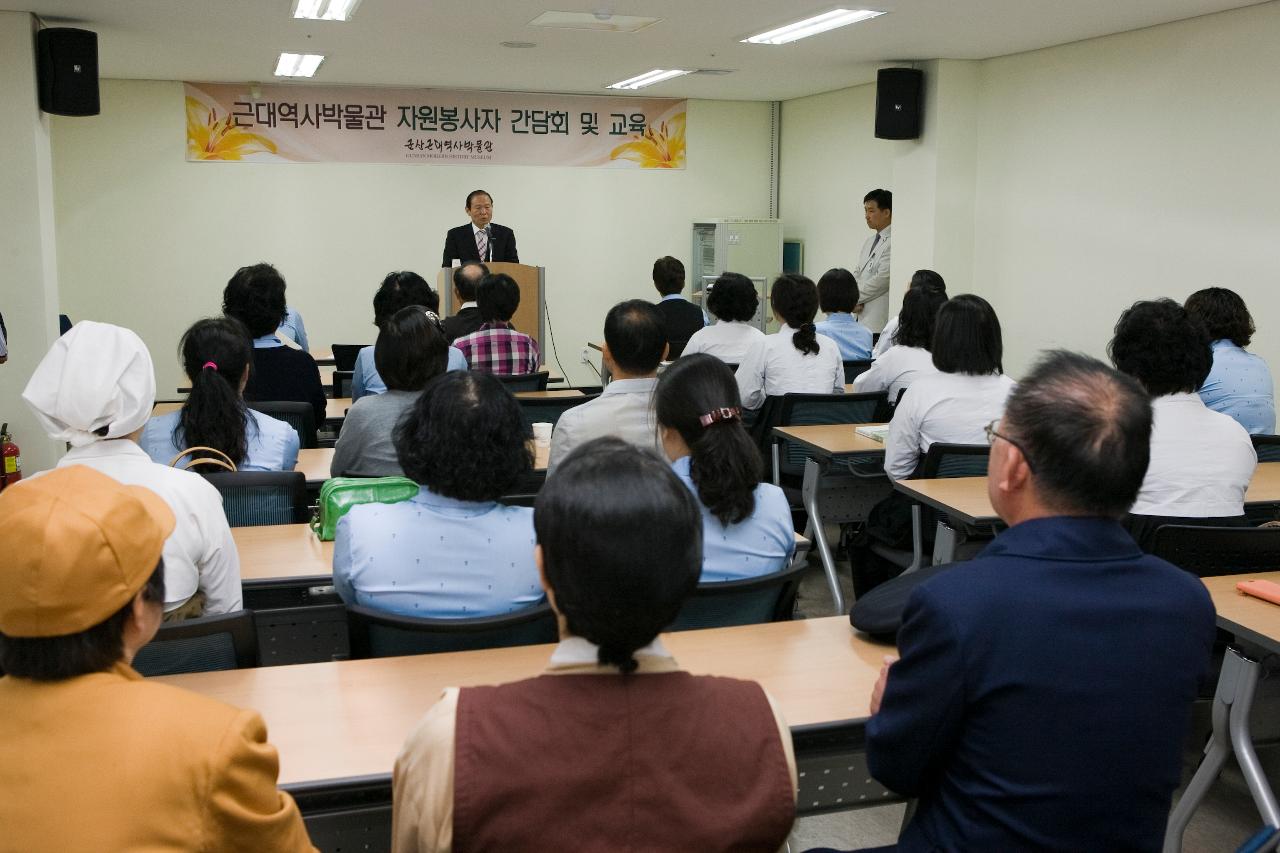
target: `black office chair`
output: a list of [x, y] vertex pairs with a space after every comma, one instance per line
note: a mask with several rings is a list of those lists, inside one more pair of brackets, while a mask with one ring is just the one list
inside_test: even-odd
[[521, 416], [526, 429], [531, 431], [533, 423], [543, 422], [556, 424], [561, 416], [568, 410], [597, 398], [600, 394], [591, 394], [572, 397], [534, 398], [517, 398], [521, 409]]
[[1280, 528], [1236, 527], [1166, 524], [1156, 529], [1152, 550], [1153, 554], [1199, 577], [1280, 570]]
[[846, 383], [852, 383], [856, 377], [870, 369], [873, 363], [872, 359], [861, 359], [857, 360], [847, 360], [843, 361], [844, 375]]
[[352, 658], [386, 657], [525, 645], [555, 642], [558, 638], [556, 617], [546, 602], [511, 613], [497, 616], [473, 618], [418, 618], [395, 615], [356, 605], [349, 605], [347, 609], [349, 637]]
[[1250, 436], [1254, 448], [1259, 462], [1280, 462], [1280, 435], [1260, 435], [1256, 434]]
[[753, 578], [731, 581], [700, 583], [682, 608], [676, 619], [666, 630], [677, 631], [791, 620], [801, 578], [808, 564], [801, 560], [795, 565], [791, 565], [778, 572]]
[[310, 403], [291, 401], [253, 401], [245, 403], [248, 407], [271, 417], [287, 422], [298, 434], [301, 448], [318, 448], [318, 438], [314, 407]]
[[798, 488], [802, 479], [807, 452], [802, 446], [773, 436], [771, 427], [780, 426], [851, 424], [878, 422], [887, 407], [887, 396], [884, 392], [857, 394], [788, 394], [768, 399], [760, 414], [761, 420], [768, 419], [771, 423], [757, 422], [754, 429], [766, 442], [764, 446], [773, 462], [779, 483]]
[[496, 378], [502, 381], [510, 392], [545, 391], [548, 383], [549, 374], [548, 370], [535, 373], [514, 375], [507, 375], [495, 374]]
[[343, 371], [353, 371], [359, 351], [367, 345], [335, 344], [332, 347], [332, 353], [336, 370]]
[[152, 641], [139, 650], [133, 661], [133, 668], [146, 677], [255, 667], [260, 664], [253, 611], [241, 610], [236, 612], [201, 617], [162, 625]]
[[310, 516], [305, 476], [301, 471], [284, 472], [225, 472], [200, 474], [219, 490], [224, 510], [230, 526], [256, 526], [307, 522]]
[[335, 399], [342, 398], [348, 398], [352, 396], [353, 371], [335, 369], [332, 376], [331, 397]]

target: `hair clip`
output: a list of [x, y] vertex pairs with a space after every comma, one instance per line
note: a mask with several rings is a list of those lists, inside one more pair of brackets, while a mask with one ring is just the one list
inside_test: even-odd
[[700, 416], [699, 421], [704, 428], [718, 422], [740, 419], [741, 413], [741, 409], [737, 407], [722, 407]]

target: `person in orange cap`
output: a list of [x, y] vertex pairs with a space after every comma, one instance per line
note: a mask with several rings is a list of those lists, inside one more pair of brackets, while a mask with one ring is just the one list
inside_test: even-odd
[[176, 522], [173, 512], [159, 496], [144, 487], [124, 485], [84, 465], [57, 469], [0, 495], [0, 517], [5, 519], [5, 556], [0, 567], [0, 742], [0, 851], [63, 850], [313, 850], [295, 802], [276, 788], [278, 759], [259, 714], [142, 678], [130, 665], [137, 651], [153, 638], [161, 622], [164, 591], [162, 549]]

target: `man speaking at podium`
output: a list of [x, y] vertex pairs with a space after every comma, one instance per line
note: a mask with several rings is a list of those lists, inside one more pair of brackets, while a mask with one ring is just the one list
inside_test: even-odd
[[467, 196], [466, 211], [471, 220], [470, 224], [450, 229], [447, 233], [443, 254], [442, 267], [452, 267], [455, 261], [510, 262], [519, 263], [514, 233], [511, 229], [492, 222], [493, 200], [489, 193], [483, 190], [474, 190]]

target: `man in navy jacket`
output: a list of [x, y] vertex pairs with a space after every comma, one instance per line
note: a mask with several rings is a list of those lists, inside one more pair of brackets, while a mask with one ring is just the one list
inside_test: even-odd
[[1160, 850], [1173, 791], [1180, 780], [1180, 749], [1199, 682], [1207, 673], [1214, 630], [1213, 606], [1199, 579], [1141, 551], [1118, 522], [1135, 498], [1148, 465], [1151, 409], [1148, 397], [1133, 380], [1084, 355], [1050, 352], [1010, 396], [1003, 419], [988, 428], [991, 450], [988, 487], [992, 505], [1009, 526], [976, 558], [938, 575], [917, 588], [908, 601], [899, 637], [900, 661], [887, 662], [872, 700], [867, 732], [870, 773], [889, 788], [919, 800], [918, 809], [899, 840], [898, 850]]
[[475, 190], [468, 194], [465, 208], [471, 223], [448, 230], [443, 251], [442, 267], [451, 267], [454, 261], [503, 262], [519, 263], [515, 234], [512, 229], [492, 222], [493, 202], [491, 195], [484, 190]]

